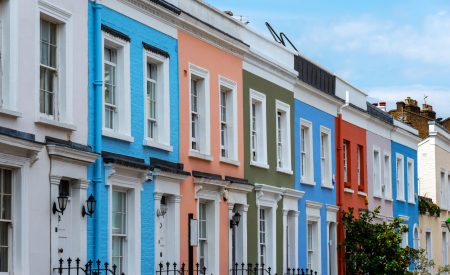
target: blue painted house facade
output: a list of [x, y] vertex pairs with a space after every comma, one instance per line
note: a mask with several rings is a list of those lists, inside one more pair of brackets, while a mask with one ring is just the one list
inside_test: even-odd
[[144, 16], [144, 12], [153, 9], [156, 17], [166, 13], [176, 17], [179, 13], [173, 6], [166, 11], [162, 11], [149, 4], [131, 9], [121, 5], [108, 2], [103, 5], [89, 1], [89, 53], [89, 133], [88, 142], [101, 156], [89, 169], [90, 184], [87, 192], [93, 194], [97, 201], [96, 211], [88, 223], [88, 259], [97, 259], [118, 265], [120, 272], [127, 274], [152, 274], [160, 261], [179, 261], [179, 240], [175, 237], [163, 234], [173, 234], [179, 227], [179, 185], [186, 175], [179, 161], [179, 145], [178, 50], [176, 30], [149, 16]]
[[299, 245], [298, 258], [299, 266], [306, 267], [322, 274], [337, 274], [337, 255], [336, 216], [338, 209], [336, 205], [336, 194], [334, 178], [335, 172], [335, 119], [333, 115], [295, 98], [294, 109], [295, 157], [296, 161], [295, 174], [296, 189], [304, 192], [303, 200], [299, 200], [298, 210], [299, 214], [299, 226], [298, 235]]
[[[418, 185], [417, 162], [417, 149], [418, 137], [408, 133], [406, 131], [402, 131], [404, 136], [400, 139], [394, 137], [391, 142], [392, 162], [393, 196], [394, 201], [393, 208], [394, 217], [398, 217], [404, 220], [404, 222], [408, 227], [409, 231], [402, 236], [403, 238], [402, 246], [408, 246], [413, 247], [419, 240], [415, 241], [414, 232], [418, 230], [419, 217], [418, 216]], [[407, 139], [413, 139], [414, 143], [405, 141]]]

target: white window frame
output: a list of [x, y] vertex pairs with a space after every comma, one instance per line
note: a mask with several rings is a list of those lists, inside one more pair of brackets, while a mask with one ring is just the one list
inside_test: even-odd
[[442, 266], [444, 266], [448, 265], [448, 258], [449, 254], [448, 243], [448, 239], [449, 235], [447, 230], [443, 229], [445, 230], [442, 230]]
[[[276, 108], [275, 112], [276, 124], [276, 139], [277, 145], [280, 140], [278, 134], [281, 133], [281, 139], [282, 149], [281, 156], [279, 156], [277, 148], [277, 171], [288, 174], [293, 174], [291, 163], [291, 140], [290, 117], [290, 105], [281, 101], [276, 100]], [[281, 112], [281, 117], [280, 121], [282, 125], [279, 125], [278, 113]]]
[[105, 122], [104, 81], [102, 87], [102, 135], [108, 137], [121, 140], [128, 142], [132, 142], [135, 140], [131, 135], [131, 106], [130, 67], [130, 43], [103, 31], [102, 34], [102, 62], [101, 67], [102, 73], [102, 80], [104, 77], [104, 51], [105, 47], [115, 49], [117, 53], [117, 69], [116, 74], [117, 80], [116, 89], [116, 93], [115, 93], [117, 105], [116, 125], [113, 130], [105, 127]]
[[408, 184], [407, 182], [408, 188], [408, 203], [413, 204], [415, 204], [415, 188], [414, 184], [415, 172], [414, 160], [410, 158], [407, 158], [407, 178]]
[[260, 231], [259, 224], [259, 209], [262, 208], [266, 209], [266, 217], [267, 221], [266, 232], [267, 253], [265, 267], [271, 267], [272, 270], [277, 270], [277, 253], [276, 249], [277, 245], [277, 213], [278, 202], [282, 197], [283, 189], [263, 184], [256, 183], [255, 186], [256, 197], [257, 217], [257, 233], [258, 231], [257, 240], [258, 245], [257, 250], [257, 257], [258, 264], [261, 264], [260, 259], [260, 249], [259, 245], [260, 241], [259, 232]]
[[[308, 184], [313, 185], [315, 184], [314, 179], [314, 171], [313, 148], [313, 127], [312, 122], [301, 118], [300, 121], [300, 162], [300, 182], [304, 184]], [[306, 130], [304, 142], [302, 139], [302, 130], [304, 129]], [[305, 151], [303, 152], [302, 143], [305, 147]], [[305, 174], [303, 175], [303, 166], [305, 170]], [[305, 159], [305, 161], [302, 160]]]
[[448, 194], [449, 190], [446, 187], [446, 182], [447, 176], [446, 178], [446, 173], [445, 169], [442, 169], [441, 167], [439, 175], [440, 181], [440, 208], [443, 209], [448, 209], [447, 205], [449, 205], [449, 199], [445, 199], [448, 198]]
[[[0, 80], [0, 112], [9, 116], [15, 117], [19, 117], [22, 115], [17, 108], [17, 100], [18, 73], [18, 39], [19, 34], [18, 27], [19, 18], [18, 13], [19, 9], [19, 5], [18, 1], [3, 1], [0, 5], [0, 10], [3, 10], [0, 14], [1, 27], [0, 36], [1, 44], [0, 46], [2, 54], [0, 68], [2, 75], [2, 80]], [[39, 62], [38, 57], [35, 61]], [[35, 54], [39, 54], [38, 50]], [[38, 76], [35, 80], [39, 80]]]
[[[446, 189], [448, 193], [449, 192], [450, 194], [450, 172], [448, 172], [447, 177]], [[447, 209], [450, 209], [450, 200], [448, 200], [447, 205]]]
[[13, 204], [12, 215], [14, 227], [12, 229], [15, 243], [11, 259], [12, 267], [11, 272], [13, 273], [21, 271], [24, 274], [30, 274], [29, 265], [30, 260], [29, 253], [22, 253], [29, 250], [29, 210], [29, 199], [28, 199], [29, 188], [27, 183], [29, 179], [30, 172], [29, 172], [31, 160], [30, 158], [21, 157], [0, 152], [0, 165], [13, 171]]
[[[207, 255], [206, 270], [208, 274], [219, 274], [220, 256], [219, 250], [220, 242], [219, 232], [220, 220], [219, 222], [220, 214], [219, 209], [220, 195], [218, 192], [207, 190], [201, 190], [197, 195], [197, 212], [199, 216], [199, 206], [201, 202], [207, 204], [207, 214], [209, 223], [207, 223], [207, 232], [210, 234], [207, 234]], [[197, 247], [197, 257], [199, 258], [200, 249]]]
[[364, 150], [363, 146], [359, 144], [357, 144], [357, 177], [358, 189], [361, 189], [361, 186], [364, 186], [364, 182], [362, 182], [360, 181], [364, 179], [361, 178], [362, 175], [362, 171], [364, 163], [363, 161], [364, 159], [364, 154], [363, 150]]
[[[66, 10], [41, 0], [37, 3], [39, 7], [37, 20], [35, 28], [36, 32], [36, 45], [38, 45], [35, 50], [36, 70], [35, 78], [36, 80], [35, 88], [36, 94], [35, 98], [36, 104], [36, 122], [47, 124], [71, 130], [77, 129], [73, 124], [73, 88], [74, 84], [73, 73], [73, 29], [72, 14]], [[56, 94], [54, 102], [54, 115], [48, 115], [40, 112], [40, 20], [48, 21], [57, 25], [57, 66], [57, 75]]]
[[[381, 151], [378, 147], [374, 146], [373, 149], [373, 156], [372, 154], [373, 165], [372, 170], [373, 168], [373, 178], [372, 176], [373, 184], [373, 193], [374, 197], [376, 197], [381, 198], [382, 196], [383, 191], [382, 184], [382, 174]], [[376, 158], [376, 153], [378, 157], [378, 159], [376, 159]]]
[[[13, 258], [13, 249], [16, 249], [13, 247], [14, 231], [13, 233], [14, 223], [14, 210], [15, 197], [14, 192], [15, 194], [14, 179], [14, 170], [4, 167], [0, 166], [0, 172], [2, 171], [1, 170], [7, 171], [6, 170], [10, 171], [11, 175], [11, 180], [10, 185], [11, 183], [10, 206], [10, 218], [6, 220], [1, 220], [2, 222], [7, 223], [8, 231], [7, 235], [8, 235], [6, 247], [7, 247], [8, 266], [8, 270], [5, 272], [1, 272], [0, 270], [0, 274], [9, 274], [14, 273]], [[0, 207], [2, 207], [1, 201], [0, 202]], [[0, 173], [0, 176], [1, 177], [3, 173]], [[2, 179], [0, 178], [0, 183]], [[1, 209], [3, 213], [3, 209]], [[0, 198], [1, 199], [1, 195]]]
[[[119, 193], [124, 197], [125, 201], [125, 229], [124, 227], [125, 232], [121, 234], [117, 234], [111, 233], [112, 237], [111, 240], [115, 239], [114, 238], [114, 237], [118, 237], [122, 239], [121, 247], [122, 255], [121, 265], [117, 265], [118, 267], [118, 272], [121, 273], [127, 270], [127, 263], [128, 257], [127, 253], [128, 247], [127, 241], [128, 237], [128, 231], [129, 226], [128, 222], [128, 194], [127, 190], [119, 189], [114, 188], [116, 189], [113, 189], [112, 193]], [[114, 263], [113, 258], [113, 252], [111, 257], [112, 259], [111, 264], [113, 264]]]
[[[306, 228], [306, 242], [307, 268], [317, 272], [318, 274], [322, 273], [321, 269], [322, 265], [322, 254], [321, 250], [322, 246], [321, 225], [321, 213], [322, 203], [315, 202], [311, 201], [306, 201], [306, 213], [307, 219], [306, 223], [307, 227]], [[308, 224], [312, 224], [313, 230], [312, 235], [314, 248], [313, 246], [312, 259], [311, 267], [308, 266], [308, 233]]]
[[348, 183], [350, 179], [349, 161], [350, 151], [350, 141], [346, 140], [343, 140], [343, 169], [344, 169], [343, 173], [343, 177], [344, 183]]
[[[232, 80], [222, 76], [218, 76], [219, 90], [219, 118], [220, 122], [219, 128], [221, 132], [222, 121], [221, 102], [221, 94], [224, 88], [226, 91], [226, 128], [227, 130], [226, 135], [225, 148], [223, 148], [227, 152], [227, 156], [222, 156], [222, 148], [220, 149], [219, 160], [223, 162], [229, 163], [235, 165], [239, 165], [238, 156], [238, 119], [237, 96], [237, 83]], [[222, 146], [222, 140], [220, 140], [220, 148]], [[220, 139], [222, 139], [222, 135], [220, 135]]]
[[[392, 164], [391, 157], [390, 153], [386, 152], [383, 155], [383, 166], [384, 178], [382, 188], [383, 194], [386, 200], [392, 200]], [[387, 163], [386, 161], [387, 158]]]
[[[169, 58], [144, 49], [143, 52], [143, 77], [144, 81], [143, 85], [144, 99], [144, 110], [145, 114], [144, 121], [144, 138], [143, 145], [152, 147], [171, 152], [173, 151], [173, 146], [171, 146], [170, 135], [170, 88], [169, 73], [170, 62]], [[156, 94], [156, 135], [153, 139], [148, 136], [148, 125], [149, 111], [147, 101], [147, 77], [148, 69], [146, 65], [150, 63], [157, 65]]]
[[[427, 229], [425, 233], [425, 250], [426, 256], [429, 261], [433, 259], [433, 249], [432, 234], [431, 230]], [[430, 238], [429, 239], [429, 243], [427, 236], [429, 233]], [[432, 268], [431, 266], [430, 269]]]
[[406, 248], [408, 245], [409, 230], [406, 232], [402, 232], [401, 236], [402, 240], [401, 245], [402, 248]]
[[[413, 248], [415, 249], [419, 249], [420, 247], [420, 236], [418, 224], [414, 224], [413, 231]], [[417, 238], [416, 235], [416, 231], [417, 233]]]
[[[267, 212], [271, 211], [265, 208], [259, 208], [258, 211], [258, 252], [259, 250], [258, 258], [258, 262], [260, 265], [263, 264], [267, 264]], [[263, 229], [261, 225], [265, 225]], [[261, 218], [263, 215], [264, 219]], [[261, 237], [264, 236], [264, 238]]]
[[[321, 125], [320, 128], [320, 147], [321, 169], [321, 178], [322, 186], [331, 188], [333, 187], [332, 182], [332, 160], [331, 137], [331, 129], [328, 128]], [[325, 151], [323, 147], [322, 136], [324, 135], [326, 135], [326, 149]], [[325, 163], [325, 165], [322, 164]]]
[[250, 89], [249, 102], [249, 107], [250, 135], [250, 144], [252, 144], [252, 105], [253, 103], [257, 104], [257, 108], [260, 108], [256, 112], [256, 133], [257, 131], [256, 140], [256, 155], [257, 157], [255, 162], [253, 159], [252, 145], [248, 147], [250, 147], [250, 165], [261, 168], [268, 169], [269, 167], [267, 157], [267, 133], [266, 104], [266, 97], [263, 93]]
[[105, 185], [108, 186], [108, 194], [109, 198], [108, 203], [108, 225], [109, 230], [108, 235], [109, 239], [108, 246], [108, 262], [112, 263], [112, 194], [113, 190], [125, 191], [127, 195], [127, 227], [126, 248], [125, 254], [126, 258], [124, 274], [140, 274], [141, 242], [141, 213], [140, 209], [141, 203], [141, 193], [143, 172], [116, 165], [107, 164], [105, 168], [106, 172], [106, 176]]
[[[213, 159], [211, 155], [211, 145], [210, 122], [210, 88], [209, 71], [194, 64], [189, 64], [189, 113], [189, 136], [190, 140], [189, 147], [189, 156], [211, 161]], [[199, 150], [192, 149], [193, 138], [192, 135], [192, 115], [191, 94], [192, 88], [191, 82], [194, 78], [202, 81], [201, 86], [198, 91], [198, 121], [196, 142]]]
[[[396, 166], [396, 188], [397, 194], [396, 199], [400, 201], [405, 201], [405, 197], [404, 172], [404, 156], [401, 154], [396, 153], [396, 160], [395, 164]], [[400, 170], [399, 167], [399, 160], [400, 162]]]

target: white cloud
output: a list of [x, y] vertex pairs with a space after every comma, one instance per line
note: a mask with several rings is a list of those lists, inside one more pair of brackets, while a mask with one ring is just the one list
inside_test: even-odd
[[440, 12], [436, 14], [425, 16], [418, 26], [403, 24], [389, 20], [383, 20], [374, 18], [370, 16], [365, 16], [333, 22], [327, 25], [321, 25], [312, 28], [306, 33], [301, 36], [300, 40], [302, 45], [308, 45], [332, 47], [339, 51], [351, 51], [362, 50], [374, 54], [382, 54], [397, 57], [401, 57], [406, 60], [426, 62], [426, 63], [443, 65], [450, 64], [450, 35], [447, 33], [450, 28], [450, 17], [446, 16], [446, 12]]
[[424, 96], [429, 96], [426, 100], [428, 104], [432, 105], [437, 117], [446, 118], [450, 116], [450, 102], [449, 98], [450, 92], [450, 88], [434, 87], [419, 85], [412, 85], [410, 86], [406, 86], [384, 87], [368, 89], [370, 97], [368, 101], [375, 102], [386, 101], [388, 110], [397, 108], [395, 102], [404, 100], [408, 96], [418, 101], [418, 105], [421, 107], [424, 102]]

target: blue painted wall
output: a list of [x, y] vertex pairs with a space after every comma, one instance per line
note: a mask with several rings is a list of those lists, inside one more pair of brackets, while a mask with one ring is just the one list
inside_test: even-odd
[[[335, 118], [331, 115], [298, 100], [294, 100], [294, 125], [295, 169], [295, 177], [296, 189], [306, 192], [304, 196], [299, 203], [299, 230], [298, 234], [299, 240], [299, 267], [306, 267], [307, 263], [307, 255], [306, 251], [307, 239], [307, 233], [306, 201], [313, 201], [322, 203], [321, 214], [321, 230], [320, 234], [321, 246], [321, 254], [322, 274], [327, 274], [327, 238], [326, 205], [336, 205], [336, 193], [335, 189], [326, 188], [321, 186], [320, 151], [320, 126], [331, 129], [331, 144], [332, 174], [335, 175], [335, 139], [334, 135], [335, 125]], [[312, 124], [314, 172], [314, 180], [316, 184], [313, 186], [302, 184], [300, 182], [300, 169], [301, 165], [300, 156], [300, 118], [310, 121]], [[333, 180], [333, 186], [335, 185]]]
[[[143, 159], [149, 165], [149, 158], [154, 157], [174, 162], [179, 162], [179, 122], [178, 47], [177, 40], [171, 37], [104, 6], [89, 1], [89, 51], [88, 55], [89, 61], [89, 132], [88, 141], [90, 145], [94, 144], [101, 128], [95, 126], [97, 116], [102, 113], [95, 101], [96, 86], [95, 81], [95, 70], [102, 67], [102, 63], [95, 55], [95, 47], [101, 47], [95, 37], [101, 32], [98, 21], [96, 25], [94, 18], [94, 7], [96, 7], [100, 17], [101, 23], [125, 34], [130, 37], [130, 71], [131, 97], [131, 134], [134, 138], [134, 142], [126, 142], [106, 137], [101, 137], [101, 144], [95, 148], [98, 152], [106, 151]], [[170, 61], [170, 138], [173, 151], [169, 152], [149, 147], [143, 146], [144, 134], [144, 109], [143, 50], [142, 41], [170, 53]], [[94, 218], [90, 218], [88, 224], [88, 258], [95, 259], [107, 260], [108, 253], [109, 231], [107, 227], [108, 223], [108, 187], [104, 186], [105, 167], [102, 162], [90, 166], [89, 178], [94, 179], [96, 165], [100, 166], [102, 177], [90, 185], [88, 192], [94, 193], [97, 200], [97, 208]], [[141, 193], [141, 220], [142, 274], [152, 274], [154, 265], [154, 229], [153, 184], [146, 182]]]
[[[416, 195], [414, 199], [416, 204], [408, 203], [408, 192], [407, 188], [408, 184], [407, 167], [407, 158], [413, 159], [414, 163], [414, 182], [415, 194], [419, 193], [418, 192], [418, 185], [417, 162], [417, 151], [413, 149], [393, 141], [391, 143], [392, 149], [392, 171], [393, 193], [394, 204], [393, 205], [393, 211], [394, 217], [398, 217], [399, 215], [408, 216], [409, 220], [405, 223], [409, 226], [408, 245], [412, 247], [413, 245], [413, 234], [414, 224], [418, 224], [418, 200]], [[404, 186], [405, 202], [396, 200], [397, 196], [396, 175], [397, 174], [396, 167], [396, 157], [397, 153], [403, 155], [404, 161]]]

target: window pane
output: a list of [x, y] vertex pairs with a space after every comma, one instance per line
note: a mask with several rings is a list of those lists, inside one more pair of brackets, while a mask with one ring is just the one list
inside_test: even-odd
[[147, 66], [147, 78], [151, 79], [156, 81], [157, 79], [157, 65], [152, 63], [148, 63]]
[[8, 266], [9, 239], [8, 235], [9, 229], [9, 223], [5, 222], [0, 222], [0, 272], [8, 272]]
[[126, 234], [126, 198], [125, 200], [126, 193], [122, 192], [113, 192], [112, 212], [112, 216], [113, 234]]

